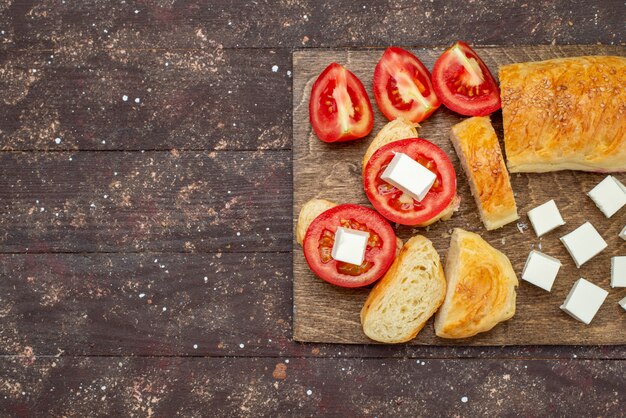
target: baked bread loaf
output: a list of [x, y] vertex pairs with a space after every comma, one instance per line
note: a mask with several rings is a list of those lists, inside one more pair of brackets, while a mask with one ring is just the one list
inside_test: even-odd
[[516, 292], [515, 288], [518, 284], [518, 280], [508, 258], [490, 245], [477, 234], [456, 228], [452, 234], [450, 247], [446, 256], [445, 273], [447, 280], [447, 290], [444, 303], [435, 318], [435, 331], [437, 336], [444, 338], [466, 338], [491, 329], [500, 322], [510, 319], [515, 313]]
[[389, 143], [399, 140], [409, 138], [418, 138], [418, 133], [417, 128], [419, 128], [419, 124], [411, 122], [403, 118], [398, 118], [387, 123], [377, 134], [368, 147], [362, 161], [362, 168], [364, 170], [367, 163], [376, 150]]
[[408, 341], [414, 338], [440, 306], [446, 292], [446, 283], [442, 266], [439, 256], [432, 244], [427, 238], [417, 235], [408, 240], [387, 272], [371, 291], [361, 311], [360, 317], [364, 333], [373, 340], [386, 343], [399, 343]]
[[493, 230], [518, 219], [517, 209], [507, 169], [504, 162], [496, 134], [491, 124], [489, 116], [468, 118], [452, 127], [450, 137], [469, 182], [471, 191], [477, 205], [481, 219], [487, 230]]
[[626, 171], [626, 87], [626, 58], [615, 56], [584, 56], [586, 57], [551, 59], [546, 61], [511, 64], [499, 67], [505, 147], [508, 167], [511, 172], [543, 172], [561, 170], [575, 170], [609, 172]]
[[[308, 228], [312, 221], [323, 212], [337, 205], [336, 203], [323, 199], [314, 198], [306, 202], [301, 208], [296, 226], [296, 240], [301, 246]], [[396, 256], [403, 246], [403, 241], [399, 238], [396, 237]]]

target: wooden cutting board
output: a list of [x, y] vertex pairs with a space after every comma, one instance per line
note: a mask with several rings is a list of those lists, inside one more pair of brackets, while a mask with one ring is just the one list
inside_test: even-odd
[[[513, 174], [511, 179], [521, 219], [496, 231], [487, 232], [481, 222], [463, 170], [448, 138], [450, 127], [464, 118], [442, 107], [419, 128], [419, 135], [435, 143], [445, 151], [455, 165], [461, 206], [450, 221], [437, 223], [428, 228], [395, 227], [398, 236], [404, 240], [416, 234], [425, 235], [433, 242], [443, 261], [448, 248], [451, 230], [456, 227], [479, 233], [491, 244], [509, 257], [520, 280], [517, 297], [517, 309], [515, 317], [487, 332], [465, 340], [445, 340], [435, 336], [431, 320], [410, 344], [445, 345], [532, 345], [536, 344], [609, 345], [626, 344], [626, 313], [617, 302], [626, 295], [626, 288], [610, 289], [610, 257], [617, 255], [626, 255], [626, 243], [617, 236], [626, 222], [626, 207], [607, 220], [585, 193], [606, 176], [601, 174], [567, 171], [539, 174]], [[371, 207], [362, 189], [361, 159], [370, 141], [387, 121], [377, 108], [371, 89], [374, 68], [383, 50], [325, 50], [309, 49], [293, 53], [293, 166], [294, 186], [293, 215], [294, 229], [302, 203], [312, 198], [323, 198], [339, 203], [356, 203]], [[333, 286], [312, 275], [294, 236], [293, 248], [294, 298], [294, 339], [298, 341], [340, 343], [374, 343], [362, 333], [359, 314], [370, 288], [351, 290]], [[323, 69], [332, 62], [337, 62], [347, 67], [362, 80], [371, 99], [375, 115], [375, 124], [372, 133], [363, 140], [340, 144], [324, 144], [314, 134], [309, 123], [308, 104], [312, 84]], [[579, 46], [484, 47], [475, 49], [495, 76], [499, 65], [517, 62], [536, 61], [560, 57], [590, 55], [626, 55], [625, 46]], [[610, 292], [607, 299], [590, 325], [585, 325], [569, 317], [559, 308], [575, 281], [582, 276]], [[560, 241], [560, 237], [578, 227], [589, 220], [598, 230], [610, 246], [578, 270]], [[561, 260], [563, 266], [550, 293], [521, 280], [521, 272], [530, 249], [538, 249]], [[538, 240], [525, 214], [532, 208], [554, 198], [567, 224]], [[430, 70], [443, 48], [412, 49]], [[491, 116], [494, 127], [502, 141], [502, 124], [501, 111]], [[626, 184], [626, 174], [622, 173], [615, 176]]]

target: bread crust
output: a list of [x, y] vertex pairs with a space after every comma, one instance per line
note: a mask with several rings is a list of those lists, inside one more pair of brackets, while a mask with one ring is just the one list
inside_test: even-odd
[[387, 123], [377, 134], [368, 147], [362, 161], [362, 168], [364, 172], [367, 163], [376, 150], [389, 143], [403, 139], [410, 138], [414, 138], [418, 137], [418, 133], [417, 128], [421, 127], [418, 123], [413, 123], [403, 118], [398, 118]]
[[449, 205], [442, 211], [437, 215], [429, 220], [425, 222], [420, 224], [414, 225], [414, 227], [425, 227], [430, 225], [440, 220], [445, 221], [449, 220], [452, 216], [455, 211], [457, 211], [460, 205], [461, 199], [458, 195], [455, 195]]
[[323, 212], [338, 205], [336, 203], [323, 199], [314, 198], [306, 202], [302, 207], [299, 214], [296, 229], [296, 240], [298, 244], [302, 245], [307, 230], [312, 221]]
[[[338, 205], [336, 203], [323, 199], [313, 198], [306, 202], [301, 208], [296, 226], [296, 240], [299, 245], [302, 245], [305, 236], [308, 228], [312, 221], [323, 212]], [[396, 257], [403, 246], [403, 242], [400, 238], [396, 237]]]
[[435, 331], [437, 336], [444, 338], [466, 338], [490, 330], [500, 322], [510, 319], [515, 313], [517, 278], [508, 258], [490, 245], [477, 234], [456, 228], [453, 233], [445, 264], [445, 273], [448, 287], [444, 302], [435, 318]]
[[561, 170], [574, 170], [608, 172], [626, 171], [626, 68], [626, 58], [615, 56], [586, 56], [574, 58], [563, 58], [537, 62], [520, 63], [501, 66], [499, 72], [501, 91], [505, 149], [510, 172], [541, 172]]
[[507, 169], [503, 159], [497, 136], [488, 116], [469, 118], [451, 127], [450, 137], [469, 182], [471, 191], [478, 207], [481, 218], [487, 230], [493, 230], [518, 219], [517, 208]]
[[[387, 272], [371, 291], [360, 313], [361, 323], [365, 334], [373, 340], [385, 343], [401, 343], [413, 339], [425, 325], [443, 302], [446, 291], [446, 282], [442, 265], [440, 258], [430, 240], [423, 236], [417, 235], [408, 240]], [[421, 294], [420, 304], [405, 304], [399, 309], [405, 309], [409, 318], [416, 318], [411, 323], [399, 324], [404, 330], [393, 329], [388, 332], [381, 332], [381, 328], [390, 329], [390, 324], [398, 325], [392, 312], [397, 312], [393, 305], [400, 303], [398, 295], [400, 286], [422, 286], [420, 290], [426, 284], [430, 290], [429, 294]], [[411, 280], [415, 280], [417, 284], [412, 284]], [[422, 281], [431, 281], [426, 283]]]

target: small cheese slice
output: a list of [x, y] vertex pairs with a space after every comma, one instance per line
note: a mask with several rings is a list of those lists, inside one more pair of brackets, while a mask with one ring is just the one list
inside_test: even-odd
[[522, 279], [549, 292], [550, 292], [556, 277], [561, 266], [561, 262], [555, 258], [538, 251], [533, 250], [530, 253], [523, 270]]
[[574, 318], [586, 324], [590, 324], [592, 320], [608, 295], [608, 292], [583, 278], [579, 278], [574, 285], [563, 304], [560, 308]]
[[331, 254], [333, 259], [343, 262], [356, 265], [361, 265], [364, 260], [367, 244], [369, 237], [369, 233], [365, 231], [360, 231], [342, 227], [338, 227], [335, 233], [335, 238], [333, 248]]
[[404, 153], [397, 152], [394, 157], [381, 176], [381, 179], [389, 183], [407, 194], [417, 201], [422, 201], [436, 180], [436, 175], [428, 169]]
[[562, 237], [560, 239], [572, 257], [579, 268], [585, 263], [604, 250], [607, 246], [606, 242], [589, 221], [578, 227], [578, 228]]
[[613, 176], [609, 175], [592, 189], [588, 194], [588, 195], [607, 218], [611, 217], [621, 209], [626, 203], [626, 193], [624, 190], [624, 186]]
[[551, 200], [528, 211], [528, 216], [537, 236], [540, 237], [553, 230], [565, 224], [565, 223], [554, 200]]
[[626, 287], [626, 256], [616, 256], [611, 258], [611, 288], [620, 287]]
[[626, 240], [626, 226], [624, 226], [624, 227], [620, 233], [619, 236], [620, 237], [624, 240]]
[[625, 310], [626, 310], [626, 297], [625, 297], [619, 301], [620, 306]]

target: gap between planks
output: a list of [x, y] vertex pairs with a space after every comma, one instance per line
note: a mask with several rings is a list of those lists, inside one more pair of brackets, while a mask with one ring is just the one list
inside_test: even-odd
[[[245, 47], [233, 46], [221, 47], [225, 51], [248, 51], [246, 50], [286, 51], [291, 53], [295, 52], [316, 50], [339, 51], [367, 51], [378, 50], [382, 51], [391, 46], [414, 49], [425, 48], [437, 50], [438, 49], [445, 49], [451, 46], [451, 43], [443, 44], [438, 45], [426, 44], [390, 44], [386, 46], [377, 45], [355, 46], [350, 44], [326, 46], [314, 46], [310, 47], [294, 46], [251, 46]], [[91, 51], [98, 52], [124, 51], [129, 52], [145, 52], [160, 53], [170, 51], [179, 51], [183, 52], [200, 51], [204, 51], [211, 48], [194, 47], [182, 48], [166, 48], [152, 47], [150, 48], [90, 48]], [[531, 48], [539, 46], [568, 47], [583, 46], [613, 47], [617, 44], [596, 43], [584, 44], [579, 43], [551, 44], [539, 44], [511, 45], [517, 48]], [[22, 53], [52, 53], [60, 51], [63, 48], [21, 48], [13, 49], [9, 48], [3, 52]], [[502, 47], [502, 44], [485, 44], [473, 43], [471, 48], [489, 48]]]
[[[607, 362], [618, 361], [618, 362], [626, 360], [626, 357], [615, 358], [571, 357], [521, 357], [499, 356], [431, 356], [427, 357], [419, 356], [414, 357], [406, 356], [369, 356], [365, 355], [351, 356], [321, 355], [312, 355], [307, 356], [301, 355], [296, 356], [284, 355], [226, 355], [222, 356], [214, 355], [147, 355], [143, 354], [133, 355], [86, 355], [74, 354], [68, 355], [62, 354], [60, 355], [34, 355], [33, 357], [37, 359], [79, 359], [88, 358], [92, 359], [99, 358], [103, 359], [107, 358], [114, 359], [195, 359], [199, 358], [214, 359], [278, 359], [301, 360], [356, 360], [413, 361], [413, 360], [432, 361], [452, 360], [467, 361], [501, 360], [506, 361], [533, 362], [586, 361], [603, 361]], [[4, 360], [25, 359], [30, 357], [22, 355], [0, 355], [0, 361]], [[507, 346], [510, 348], [515, 348], [515, 346]]]
[[225, 148], [221, 149], [203, 148], [173, 148], [137, 149], [98, 149], [91, 148], [87, 149], [21, 149], [17, 150], [9, 149], [0, 149], [0, 153], [15, 154], [37, 153], [41, 154], [52, 153], [70, 153], [74, 154], [79, 153], [113, 153], [117, 152], [122, 153], [147, 153], [151, 152], [156, 153], [169, 153], [174, 151], [179, 152], [255, 152], [259, 151], [270, 152], [292, 152], [293, 148], [246, 148], [242, 149], [236, 148]]
[[69, 251], [24, 251], [4, 252], [0, 251], [0, 255], [37, 255], [44, 254], [67, 255], [105, 255], [109, 254], [116, 255], [205, 255], [228, 254], [292, 254], [293, 250], [278, 250], [264, 251], [260, 250], [248, 251], [219, 251], [214, 251], [206, 252], [198, 251], [193, 252], [173, 251], [118, 251], [79, 251], [75, 252]]

